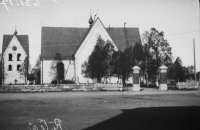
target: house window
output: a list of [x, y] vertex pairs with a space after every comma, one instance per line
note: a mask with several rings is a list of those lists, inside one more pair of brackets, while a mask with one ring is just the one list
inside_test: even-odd
[[20, 70], [21, 65], [17, 65], [17, 70]]
[[8, 67], [8, 71], [12, 71], [12, 65], [9, 65]]
[[20, 61], [21, 59], [21, 54], [19, 52], [17, 55], [17, 61]]
[[9, 54], [9, 61], [12, 61], [12, 56], [13, 58], [12, 54]]

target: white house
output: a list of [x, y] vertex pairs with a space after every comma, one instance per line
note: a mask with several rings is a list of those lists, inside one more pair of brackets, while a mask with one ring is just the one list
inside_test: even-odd
[[58, 52], [62, 55], [62, 59], [66, 73], [65, 79], [75, 80], [77, 84], [78, 83], [83, 83], [92, 82], [92, 80], [86, 78], [81, 74], [82, 70], [81, 69], [81, 65], [86, 61], [93, 50], [97, 40], [99, 36], [106, 41], [106, 40], [110, 40], [114, 45], [116, 50], [123, 50], [132, 45], [136, 43], [141, 43], [140, 36], [138, 28], [126, 28], [125, 26], [120, 28], [116, 28], [110, 27], [106, 28], [98, 17], [94, 22], [90, 15], [89, 24], [89, 28], [63, 27], [42, 27], [41, 51], [42, 66], [41, 71], [41, 82], [45, 84], [45, 83], [49, 83], [52, 81], [52, 77], [50, 75], [50, 70], [51, 64], [55, 57]]
[[3, 80], [4, 84], [15, 84], [15, 81], [17, 84], [21, 84], [25, 83], [25, 78], [22, 74], [21, 76], [18, 70], [19, 70], [21, 66], [29, 52], [29, 40], [28, 35], [17, 35], [17, 31], [14, 31], [16, 32], [12, 35], [3, 35], [2, 53], [2, 66], [4, 73], [6, 76], [3, 77]]

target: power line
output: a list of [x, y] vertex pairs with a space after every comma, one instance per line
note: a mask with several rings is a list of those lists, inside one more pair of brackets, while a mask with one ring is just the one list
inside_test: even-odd
[[189, 33], [200, 32], [200, 30], [193, 30], [195, 31], [183, 32], [171, 34], [167, 34], [163, 36], [165, 36], [178, 35], [185, 34]]

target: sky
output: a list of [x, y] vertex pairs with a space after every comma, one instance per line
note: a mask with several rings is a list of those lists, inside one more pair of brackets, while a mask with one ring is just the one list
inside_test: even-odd
[[126, 27], [138, 27], [141, 35], [145, 31], [149, 31], [152, 27], [164, 32], [165, 38], [169, 43], [172, 48], [173, 57], [174, 61], [178, 57], [180, 57], [184, 66], [194, 65], [193, 38], [195, 42], [196, 66], [196, 70], [200, 72], [200, 39], [199, 41], [200, 33], [200, 26], [199, 16], [200, 18], [199, 4], [199, 0], [5, 0], [5, 5], [0, 1], [0, 54], [2, 50], [3, 34], [13, 34], [16, 28], [19, 35], [29, 35], [29, 41], [30, 63], [33, 68], [41, 51], [41, 26], [64, 27], [89, 27], [88, 20], [89, 20], [90, 12], [93, 16], [96, 14], [98, 15], [105, 27], [124, 27], [124, 23], [126, 22]]

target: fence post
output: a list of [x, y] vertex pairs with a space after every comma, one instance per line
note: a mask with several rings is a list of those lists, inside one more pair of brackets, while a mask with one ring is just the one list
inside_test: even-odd
[[133, 84], [132, 91], [140, 91], [139, 77], [139, 74], [140, 68], [141, 67], [135, 66], [133, 68]]
[[167, 83], [167, 67], [163, 65], [164, 66], [159, 67], [160, 71], [160, 81], [159, 90], [168, 90]]

